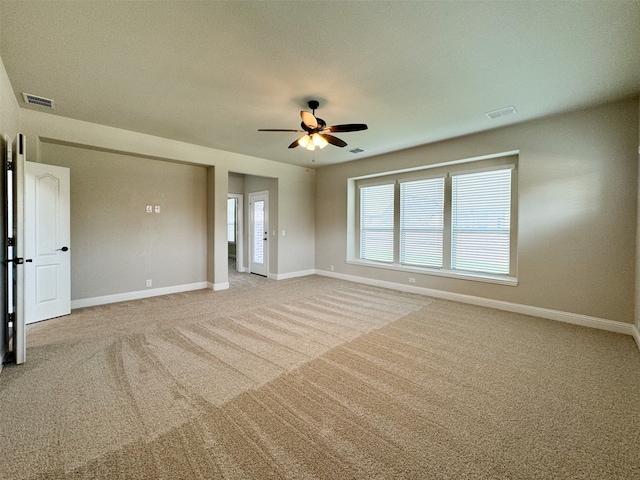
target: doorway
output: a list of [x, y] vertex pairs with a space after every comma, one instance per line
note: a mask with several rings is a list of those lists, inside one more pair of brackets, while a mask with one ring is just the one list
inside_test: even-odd
[[243, 219], [243, 195], [239, 194], [229, 194], [227, 208], [227, 226], [228, 248], [229, 269], [235, 269], [236, 272], [244, 272], [244, 249], [243, 240], [244, 236]]
[[268, 268], [269, 251], [268, 244], [269, 220], [269, 191], [249, 193], [250, 223], [249, 221], [250, 230], [249, 267], [251, 273], [267, 277], [269, 269]]

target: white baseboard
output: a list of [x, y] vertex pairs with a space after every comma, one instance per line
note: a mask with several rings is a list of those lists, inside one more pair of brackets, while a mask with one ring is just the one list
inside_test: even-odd
[[633, 325], [632, 328], [632, 334], [634, 338], [639, 349], [640, 349], [640, 331], [638, 327], [639, 326]]
[[268, 278], [272, 278], [276, 280], [283, 280], [287, 279], [300, 277], [312, 275], [317, 272], [313, 269], [309, 269], [311, 270], [306, 270], [286, 273], [282, 274], [269, 274]]
[[212, 290], [214, 291], [218, 291], [225, 290], [230, 288], [230, 286], [229, 282], [219, 283], [213, 284], [215, 283], [208, 282], [207, 284], [207, 288]]
[[414, 286], [405, 285], [384, 281], [320, 270], [316, 270], [315, 274], [339, 279], [413, 293], [422, 294], [428, 296], [501, 310], [544, 318], [572, 324], [594, 328], [633, 336], [640, 347], [640, 335], [635, 325], [622, 322], [538, 307], [519, 304], [462, 294]]
[[208, 285], [207, 282], [198, 282], [196, 283], [149, 289], [138, 291], [115, 294], [75, 300], [71, 300], [71, 309], [83, 308], [100, 305], [120, 302], [134, 300], [175, 293], [178, 293], [195, 290], [206, 289]]

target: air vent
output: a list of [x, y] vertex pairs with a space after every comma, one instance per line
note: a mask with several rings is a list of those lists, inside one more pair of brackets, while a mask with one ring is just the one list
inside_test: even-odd
[[509, 115], [510, 115], [517, 112], [514, 106], [510, 106], [508, 107], [507, 107], [492, 111], [485, 113], [486, 116], [490, 119], [494, 119]]
[[35, 105], [47, 108], [54, 108], [54, 102], [53, 100], [31, 94], [23, 93], [24, 101], [28, 104]]
[[355, 148], [351, 150], [350, 151], [349, 149], [350, 153], [357, 154], [363, 152], [364, 152], [364, 150], [359, 148]]

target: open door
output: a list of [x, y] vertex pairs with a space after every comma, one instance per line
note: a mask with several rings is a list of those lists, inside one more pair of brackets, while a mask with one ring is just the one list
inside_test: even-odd
[[267, 277], [268, 275], [268, 255], [269, 251], [268, 244], [268, 233], [269, 229], [268, 225], [269, 199], [268, 191], [249, 193], [250, 213], [250, 272]]
[[25, 316], [26, 324], [69, 314], [71, 310], [70, 267], [70, 172], [68, 168], [25, 161]]
[[13, 354], [13, 343], [12, 338], [13, 328], [13, 270], [12, 263], [7, 260], [12, 258], [13, 231], [9, 223], [12, 210], [13, 200], [11, 193], [11, 185], [12, 173], [10, 168], [12, 156], [11, 140], [5, 135], [3, 139], [1, 159], [3, 173], [0, 179], [0, 194], [3, 200], [3, 205], [0, 218], [1, 232], [1, 261], [0, 290], [2, 294], [0, 298], [0, 308], [2, 312], [2, 318], [0, 326], [0, 371], [2, 367], [1, 363], [9, 360], [9, 356]]

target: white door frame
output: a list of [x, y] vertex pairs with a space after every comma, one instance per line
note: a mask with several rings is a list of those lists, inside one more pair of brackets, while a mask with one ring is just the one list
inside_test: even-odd
[[[26, 157], [26, 140], [23, 134], [18, 133], [13, 150], [13, 167], [14, 197], [15, 201], [14, 208], [14, 223], [15, 237], [14, 258], [24, 258], [25, 246], [24, 236], [25, 231], [24, 200], [24, 172]], [[26, 334], [25, 311], [25, 301], [24, 297], [25, 285], [24, 265], [14, 268], [16, 289], [14, 293], [15, 303], [14, 338], [15, 343], [14, 347], [16, 363], [20, 364], [26, 362]]]
[[[254, 273], [268, 277], [269, 267], [269, 246], [268, 242], [269, 236], [269, 190], [249, 193], [249, 208], [250, 212], [249, 219], [249, 269], [250, 273]], [[257, 201], [264, 200], [264, 231], [259, 234], [254, 231], [254, 204], [257, 199]], [[256, 244], [256, 239], [263, 242], [263, 263], [258, 263], [254, 261], [255, 248]]]
[[244, 244], [243, 240], [244, 236], [243, 219], [243, 194], [237, 194], [229, 193], [227, 197], [236, 199], [236, 272], [245, 272], [244, 263]]
[[[16, 258], [15, 235], [14, 217], [15, 213], [15, 187], [13, 166], [15, 165], [13, 153], [12, 141], [6, 134], [2, 136], [4, 141], [3, 164], [3, 181], [5, 189], [4, 195], [6, 202], [4, 215], [6, 223], [2, 234], [6, 236], [3, 246], [3, 262], [7, 264], [3, 272], [6, 289], [5, 299], [6, 303], [0, 327], [3, 331], [1, 338], [3, 343], [0, 347], [0, 362], [4, 363], [10, 350], [15, 357], [16, 342], [15, 335], [16, 330], [14, 281], [17, 267], [14, 259]], [[3, 366], [0, 365], [0, 372]]]

